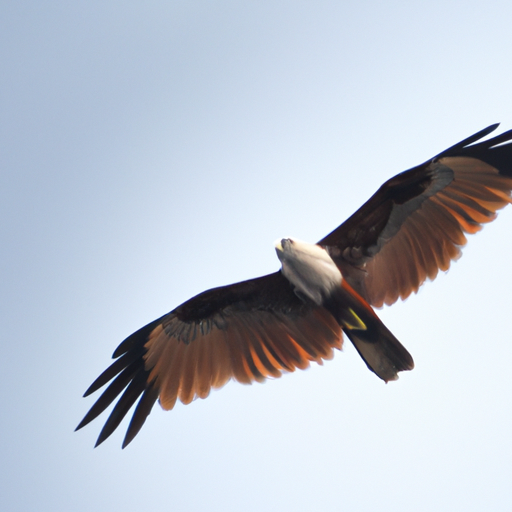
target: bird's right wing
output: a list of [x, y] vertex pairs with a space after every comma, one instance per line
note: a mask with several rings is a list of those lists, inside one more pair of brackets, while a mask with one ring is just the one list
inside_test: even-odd
[[278, 377], [284, 372], [307, 368], [311, 361], [321, 362], [333, 357], [333, 348], [341, 349], [342, 335], [339, 325], [327, 310], [299, 299], [280, 271], [266, 276], [206, 291], [189, 300], [174, 310], [137, 331], [122, 342], [112, 356], [117, 360], [99, 376], [86, 392], [87, 396], [112, 381], [76, 429], [81, 428], [94, 419], [119, 397], [115, 406], [98, 438], [97, 445], [104, 441], [117, 427], [134, 403], [139, 400], [125, 438], [123, 448], [131, 441], [141, 428], [157, 399], [164, 409], [172, 409], [178, 398], [186, 405], [197, 397], [206, 398], [212, 388], [219, 388], [232, 378], [243, 383], [263, 380], [268, 377]]

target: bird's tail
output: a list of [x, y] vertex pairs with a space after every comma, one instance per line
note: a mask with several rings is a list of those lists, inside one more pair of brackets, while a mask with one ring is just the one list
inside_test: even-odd
[[414, 369], [414, 363], [412, 357], [405, 348], [389, 330], [377, 316], [372, 307], [343, 280], [341, 289], [337, 290], [325, 305], [334, 316], [370, 370], [386, 382], [398, 379], [398, 372]]

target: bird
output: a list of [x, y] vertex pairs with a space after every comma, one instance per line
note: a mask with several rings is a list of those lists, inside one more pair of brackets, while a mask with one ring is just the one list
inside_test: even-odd
[[344, 222], [314, 245], [289, 237], [278, 240], [274, 246], [282, 267], [274, 273], [202, 292], [127, 337], [113, 353], [114, 362], [93, 382], [83, 396], [88, 396], [109, 384], [75, 429], [80, 430], [117, 400], [100, 433], [95, 446], [105, 441], [137, 402], [122, 445], [126, 447], [140, 431], [157, 400], [165, 411], [172, 409], [178, 400], [187, 405], [197, 398], [206, 398], [212, 389], [221, 387], [231, 380], [246, 384], [262, 381], [333, 358], [334, 350], [341, 350], [345, 335], [350, 340], [369, 369], [385, 382], [396, 380], [399, 372], [413, 370], [413, 358], [379, 318], [374, 309], [406, 299], [427, 280], [434, 280], [439, 272], [448, 270], [451, 262], [459, 258], [468, 234], [474, 234], [496, 218], [497, 212], [512, 201], [512, 129], [490, 139], [483, 139], [500, 125], [493, 124], [443, 151], [426, 162], [401, 173], [386, 181], [369, 200]]

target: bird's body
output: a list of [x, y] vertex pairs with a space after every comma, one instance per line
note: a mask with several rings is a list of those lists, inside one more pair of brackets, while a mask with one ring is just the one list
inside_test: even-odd
[[309, 244], [290, 238], [286, 238], [276, 243], [276, 252], [282, 264], [282, 273], [294, 288], [296, 294], [310, 300], [319, 306], [332, 295], [336, 289], [340, 288], [343, 280], [342, 274], [326, 250], [322, 246]]
[[512, 202], [512, 130], [491, 139], [473, 144], [498, 127], [493, 125], [444, 151], [423, 164], [400, 174], [386, 182], [367, 203], [336, 229], [315, 245], [288, 238], [283, 239], [275, 245], [283, 269], [269, 275], [203, 292], [126, 338], [114, 352], [115, 362], [97, 378], [86, 392], [86, 396], [111, 382], [76, 429], [88, 424], [119, 397], [96, 443], [104, 441], [117, 427], [134, 403], [138, 400], [123, 446], [127, 445], [139, 431], [157, 399], [164, 409], [172, 409], [178, 397], [185, 405], [197, 397], [202, 398], [231, 379], [246, 383], [280, 376], [283, 372], [306, 368], [312, 360], [319, 363], [332, 357], [334, 349], [341, 349], [343, 332], [350, 339], [369, 368], [384, 381], [395, 380], [398, 372], [414, 368], [412, 357], [380, 320], [373, 309], [407, 297], [421, 286], [427, 278], [434, 279], [439, 270], [447, 270], [451, 261], [460, 256], [460, 249], [466, 242], [465, 233], [475, 233], [486, 223], [494, 219], [497, 211]]
[[329, 312], [350, 339], [370, 369], [385, 381], [396, 380], [398, 371], [411, 370], [414, 366], [412, 358], [407, 351], [378, 318], [371, 306], [346, 282], [337, 266], [325, 248], [289, 238], [276, 244], [276, 250], [282, 265], [282, 273], [290, 283], [296, 295], [303, 298], [304, 302], [310, 301]]

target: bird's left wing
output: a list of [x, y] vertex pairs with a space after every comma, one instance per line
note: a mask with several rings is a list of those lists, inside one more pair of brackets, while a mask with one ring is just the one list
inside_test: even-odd
[[404, 299], [417, 290], [427, 278], [434, 279], [439, 270], [448, 270], [451, 261], [460, 256], [460, 247], [466, 243], [465, 233], [473, 234], [481, 229], [481, 225], [494, 219], [498, 210], [511, 203], [512, 179], [512, 144], [502, 144], [512, 139], [512, 130], [477, 144], [472, 144], [493, 131], [499, 125], [492, 125], [446, 150], [426, 163], [402, 173], [387, 181], [365, 204], [340, 226], [320, 241], [320, 245], [325, 246], [351, 286], [373, 306], [391, 305], [399, 298]]
[[279, 377], [283, 372], [306, 368], [311, 361], [321, 362], [332, 357], [334, 348], [342, 348], [342, 333], [338, 324], [327, 310], [299, 299], [280, 272], [203, 292], [172, 311], [139, 330], [124, 340], [112, 355], [117, 360], [95, 380], [86, 392], [85, 397], [112, 381], [76, 429], [83, 427], [95, 418], [119, 397], [98, 439], [96, 446], [110, 436], [135, 402], [139, 400], [124, 440], [123, 447], [131, 441], [141, 428], [157, 399], [164, 409], [173, 409], [177, 398], [186, 405], [197, 397], [206, 398], [211, 389], [221, 387], [231, 378], [243, 383], [263, 380], [268, 377]]

